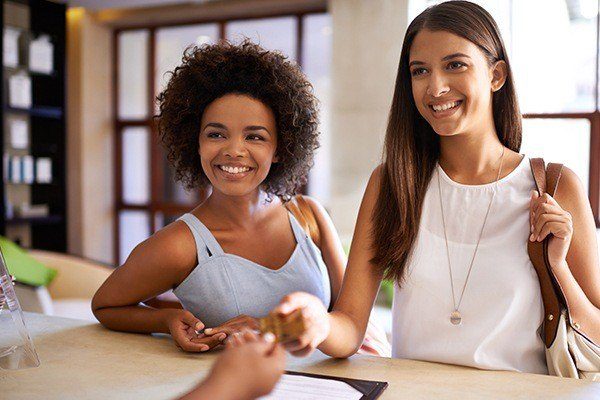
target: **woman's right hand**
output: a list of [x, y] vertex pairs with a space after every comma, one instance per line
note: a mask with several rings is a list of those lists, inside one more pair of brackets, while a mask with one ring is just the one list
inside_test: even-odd
[[329, 316], [327, 310], [319, 298], [310, 294], [302, 292], [295, 292], [284, 297], [276, 308], [270, 313], [284, 318], [294, 312], [298, 311], [303, 322], [304, 332], [299, 335], [297, 339], [289, 342], [283, 343], [285, 348], [293, 355], [299, 357], [308, 356], [329, 336], [330, 326]]
[[185, 351], [192, 352], [204, 352], [222, 344], [227, 335], [225, 333], [209, 336], [198, 332], [204, 329], [204, 324], [189, 311], [181, 309], [165, 309], [165, 323], [177, 346]]

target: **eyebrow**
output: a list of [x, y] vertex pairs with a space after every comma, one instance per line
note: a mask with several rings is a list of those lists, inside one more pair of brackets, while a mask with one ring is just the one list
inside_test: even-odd
[[[442, 61], [447, 61], [456, 58], [460, 58], [460, 57], [464, 58], [468, 58], [470, 59], [471, 57], [463, 53], [453, 53], [442, 58]], [[421, 61], [416, 61], [416, 60], [409, 63], [409, 67], [410, 67], [414, 65], [424, 65], [425, 63]]]
[[248, 131], [253, 131], [262, 130], [266, 131], [269, 135], [271, 135], [270, 131], [265, 127], [257, 125], [251, 125], [253, 126], [248, 126], [243, 130]]
[[[262, 126], [258, 125], [252, 125], [244, 128], [244, 131], [253, 131], [262, 130], [266, 131], [269, 135], [271, 135], [270, 131], [266, 128]], [[209, 127], [212, 127], [227, 130], [226, 126], [220, 123], [212, 122], [210, 122], [205, 125], [203, 129], [204, 130]]]

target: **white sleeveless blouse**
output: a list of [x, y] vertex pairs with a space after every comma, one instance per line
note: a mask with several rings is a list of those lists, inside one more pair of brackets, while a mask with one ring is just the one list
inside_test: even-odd
[[419, 232], [401, 289], [396, 284], [393, 307], [393, 357], [422, 360], [470, 366], [483, 369], [507, 370], [547, 374], [543, 343], [538, 332], [543, 320], [543, 308], [538, 278], [528, 256], [527, 241], [530, 233], [529, 220], [530, 191], [535, 187], [528, 160], [525, 156], [516, 169], [498, 182], [498, 190], [491, 208], [460, 308], [463, 323], [454, 326], [450, 321], [453, 304], [436, 177], [439, 172], [456, 300], [458, 302], [488, 205], [496, 184], [464, 185], [452, 181], [438, 165], [432, 176], [424, 201]]

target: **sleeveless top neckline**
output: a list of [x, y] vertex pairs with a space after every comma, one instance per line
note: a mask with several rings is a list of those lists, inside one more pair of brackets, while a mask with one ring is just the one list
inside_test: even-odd
[[455, 292], [457, 302], [466, 279], [468, 269], [490, 199], [496, 187], [494, 183], [482, 185], [464, 185], [450, 180], [439, 166], [434, 172], [424, 199], [419, 229], [402, 286], [395, 285], [393, 308], [393, 356], [397, 357], [469, 366], [484, 369], [508, 370], [547, 374], [543, 344], [539, 332], [543, 319], [543, 308], [538, 278], [527, 253], [527, 242], [530, 231], [529, 222], [530, 193], [534, 188], [534, 181], [528, 166], [528, 158], [524, 157], [520, 164], [499, 182], [460, 308], [462, 325], [452, 325], [450, 315], [454, 308], [451, 289], [436, 173], [440, 172], [440, 182]]
[[[196, 245], [198, 264], [190, 273], [173, 291], [184, 307], [202, 321], [206, 327], [214, 327], [242, 314], [257, 318], [265, 316], [278, 305], [282, 297], [296, 291], [303, 291], [317, 296], [327, 308], [331, 300], [331, 290], [328, 272], [320, 251], [293, 216], [289, 213], [289, 220], [296, 242], [296, 247], [287, 262], [280, 269], [273, 270], [237, 255], [225, 253], [209, 229], [193, 214], [188, 213], [179, 218], [190, 228]], [[265, 249], [265, 251], [277, 251], [277, 249]]]

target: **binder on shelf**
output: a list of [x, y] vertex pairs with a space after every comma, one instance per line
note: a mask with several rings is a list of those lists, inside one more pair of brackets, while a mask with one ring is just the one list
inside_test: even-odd
[[53, 71], [53, 63], [54, 65], [53, 57], [54, 47], [48, 35], [41, 35], [40, 37], [30, 42], [29, 49], [29, 71], [47, 74], [51, 74]]
[[36, 183], [52, 183], [52, 162], [51, 158], [45, 157], [41, 157], [36, 159]]
[[29, 138], [28, 132], [29, 128], [27, 120], [19, 119], [10, 119], [10, 141], [12, 148], [17, 149], [26, 149], [29, 145]]
[[17, 29], [10, 27], [5, 27], [3, 33], [3, 65], [7, 67], [17, 68], [19, 64], [19, 38], [21, 32]]
[[10, 155], [4, 152], [3, 157], [3, 181], [5, 182], [9, 182], [10, 180]]
[[31, 108], [32, 102], [32, 98], [31, 79], [26, 73], [19, 73], [9, 77], [9, 106], [16, 108], [24, 108], [28, 109]]
[[22, 157], [22, 182], [28, 184], [30, 184], [34, 182], [34, 161], [32, 156], [28, 155]]

